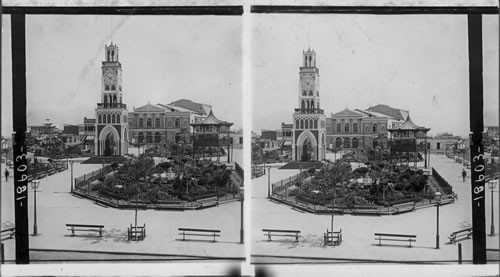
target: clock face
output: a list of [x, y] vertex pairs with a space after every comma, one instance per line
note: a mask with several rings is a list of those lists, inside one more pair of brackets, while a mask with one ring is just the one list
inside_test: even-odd
[[105, 84], [114, 84], [114, 83], [116, 79], [116, 77], [113, 71], [109, 70], [105, 72], [104, 76], [104, 80]]
[[314, 87], [314, 80], [313, 78], [309, 76], [305, 76], [302, 81], [302, 88], [308, 90], [312, 90]]

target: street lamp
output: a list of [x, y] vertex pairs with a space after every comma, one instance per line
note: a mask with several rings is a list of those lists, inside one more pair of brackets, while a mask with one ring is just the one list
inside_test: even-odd
[[439, 191], [435, 193], [436, 203], [437, 210], [437, 214], [436, 235], [436, 249], [439, 249], [439, 209], [441, 197], [441, 193]]
[[34, 191], [34, 221], [33, 232], [33, 236], [37, 236], [38, 235], [37, 224], [37, 211], [36, 200], [36, 196], [37, 188], [39, 187], [40, 181], [36, 179], [31, 182], [31, 186]]
[[496, 182], [497, 184], [498, 180], [490, 180], [488, 183], [488, 185], [491, 190], [491, 225], [490, 236], [494, 236], [495, 235], [494, 220], [494, 210], [493, 203], [494, 205], [493, 199], [494, 189], [496, 186]]
[[73, 185], [74, 187], [73, 180], [74, 182], [73, 177], [73, 168], [74, 160], [72, 160], [70, 161], [71, 169], [71, 192], [75, 191], [74, 190]]
[[240, 227], [240, 244], [243, 244], [244, 242], [244, 187], [240, 187], [241, 203], [240, 210], [241, 214]]
[[269, 199], [271, 195], [270, 180], [270, 169], [271, 167], [269, 166], [267, 167], [268, 171], [268, 197]]

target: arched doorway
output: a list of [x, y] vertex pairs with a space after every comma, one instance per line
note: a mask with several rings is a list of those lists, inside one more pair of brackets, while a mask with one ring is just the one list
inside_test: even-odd
[[98, 139], [99, 139], [99, 155], [102, 156], [106, 156], [121, 155], [120, 150], [120, 137], [118, 131], [113, 126], [109, 125], [107, 125], [101, 132]]
[[317, 160], [318, 157], [317, 148], [318, 143], [315, 137], [310, 131], [306, 130], [307, 131], [302, 132], [297, 139], [296, 148], [296, 153], [295, 160], [304, 161], [308, 161]]

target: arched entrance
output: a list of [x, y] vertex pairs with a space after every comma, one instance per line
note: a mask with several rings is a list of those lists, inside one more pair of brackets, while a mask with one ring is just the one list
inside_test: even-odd
[[99, 155], [102, 156], [107, 156], [120, 155], [120, 137], [118, 131], [111, 125], [106, 125], [108, 126], [104, 127], [99, 136]]
[[297, 139], [296, 148], [297, 153], [296, 154], [296, 160], [303, 161], [312, 161], [317, 160], [318, 155], [317, 150], [317, 141], [313, 134], [310, 131], [306, 130], [306, 131], [302, 132]]

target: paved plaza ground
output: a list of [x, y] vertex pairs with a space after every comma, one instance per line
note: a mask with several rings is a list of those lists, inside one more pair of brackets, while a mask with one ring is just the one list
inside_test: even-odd
[[[71, 169], [41, 179], [37, 194], [38, 236], [29, 236], [30, 249], [35, 249], [30, 254], [33, 262], [47, 260], [60, 260], [62, 255], [71, 260], [129, 259], [174, 260], [223, 259], [227, 260], [244, 259], [244, 246], [240, 243], [240, 202], [233, 202], [222, 204], [218, 207], [192, 211], [172, 211], [138, 210], [138, 225], [146, 224], [146, 237], [144, 241], [127, 241], [127, 227], [134, 223], [135, 210], [122, 210], [100, 206], [86, 199], [80, 199], [70, 194]], [[2, 180], [1, 211], [2, 229], [14, 226], [13, 191], [12, 173], [8, 181]], [[221, 236], [215, 244], [208, 240], [198, 241], [179, 241], [178, 227], [214, 229], [221, 229]], [[66, 228], [66, 223], [87, 224], [100, 224], [105, 226], [105, 232], [101, 238], [93, 234], [88, 236], [69, 236], [70, 232]], [[95, 164], [81, 164], [82, 159], [73, 164], [74, 178], [102, 167]], [[15, 239], [4, 240], [6, 261], [13, 261], [15, 257]], [[33, 194], [30, 189], [29, 206], [29, 233], [33, 231]], [[45, 250], [68, 250], [60, 255]], [[122, 253], [118, 257], [111, 253]], [[2, 164], [2, 173], [6, 164]]]
[[[430, 165], [436, 168], [451, 185], [459, 197], [455, 203], [440, 207], [440, 249], [435, 249], [436, 241], [436, 207], [431, 207], [400, 215], [384, 216], [334, 215], [334, 231], [342, 229], [343, 239], [341, 246], [323, 246], [323, 234], [330, 225], [331, 215], [316, 215], [299, 211], [283, 204], [267, 200], [268, 174], [252, 180], [252, 226], [252, 243], [251, 247], [252, 263], [308, 263], [337, 262], [346, 263], [359, 262], [363, 263], [382, 262], [441, 263], [457, 264], [458, 259], [458, 245], [448, 244], [448, 234], [472, 226], [471, 214], [470, 177], [463, 183], [461, 175], [462, 165], [441, 155], [432, 155]], [[377, 246], [374, 236], [375, 232], [386, 233], [417, 234], [417, 242], [410, 248], [403, 243], [399, 246], [395, 245]], [[296, 243], [290, 238], [268, 242], [262, 230], [267, 228], [301, 230], [300, 242]], [[492, 237], [487, 236], [487, 248], [499, 250], [498, 187], [495, 192], [494, 204], [497, 235]], [[300, 170], [279, 170], [280, 165], [276, 164], [271, 170], [271, 183], [297, 174]], [[461, 241], [464, 262], [472, 262], [472, 239]], [[491, 190], [487, 189], [486, 194], [486, 220], [487, 234], [490, 229], [491, 208], [490, 204]], [[488, 251], [488, 259], [492, 262], [498, 263], [499, 259], [498, 251]]]

